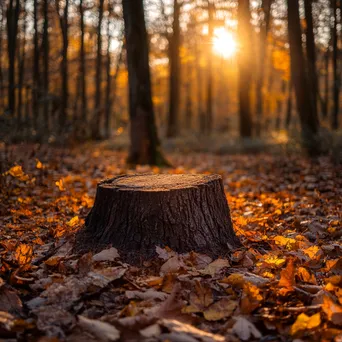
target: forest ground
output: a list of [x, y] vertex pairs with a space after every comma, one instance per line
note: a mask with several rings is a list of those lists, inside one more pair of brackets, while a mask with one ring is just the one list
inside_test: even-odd
[[[143, 166], [128, 170], [125, 164], [126, 153], [106, 149], [103, 144], [79, 146], [71, 149], [53, 148], [46, 145], [16, 145], [0, 147], [0, 225], [1, 229], [0, 246], [0, 336], [21, 340], [60, 341], [128, 341], [222, 341], [226, 340], [287, 341], [298, 339], [309, 341], [331, 340], [342, 341], [342, 169], [327, 156], [311, 160], [297, 154], [269, 153], [218, 155], [211, 153], [168, 153], [167, 157], [175, 167], [166, 169]], [[92, 206], [97, 182], [106, 177], [129, 172], [204, 173], [218, 173], [222, 175], [235, 229], [245, 248], [217, 260], [194, 253], [179, 255], [168, 249], [157, 248], [158, 258], [139, 267], [124, 264], [114, 247], [97, 254], [76, 255], [72, 249], [74, 234], [84, 223], [84, 219]]]

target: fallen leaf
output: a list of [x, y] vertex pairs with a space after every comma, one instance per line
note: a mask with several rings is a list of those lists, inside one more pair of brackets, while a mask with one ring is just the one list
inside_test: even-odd
[[195, 286], [195, 291], [191, 292], [190, 295], [189, 301], [190, 305], [184, 308], [183, 312], [187, 313], [191, 313], [202, 312], [212, 304], [214, 300], [213, 298], [213, 294], [211, 288], [206, 285], [202, 284], [198, 281], [196, 281]]
[[237, 316], [239, 317], [234, 317], [235, 321], [235, 323], [232, 328], [232, 332], [238, 336], [241, 340], [246, 341], [253, 337], [257, 339], [260, 339], [262, 335], [259, 331], [255, 326], [255, 325], [245, 318], [241, 316]]
[[21, 265], [25, 265], [29, 264], [32, 260], [33, 251], [32, 246], [31, 246], [27, 244], [20, 244], [16, 249], [15, 253], [15, 257], [19, 264]]
[[209, 321], [217, 321], [231, 316], [238, 305], [238, 303], [228, 298], [224, 298], [211, 305], [208, 309], [203, 312], [204, 316], [205, 319]]
[[112, 341], [117, 341], [120, 337], [120, 333], [118, 329], [117, 329], [112, 325], [108, 323], [97, 320], [91, 319], [89, 319], [83, 316], [78, 316], [78, 324], [83, 328], [88, 331], [92, 334], [100, 341], [105, 341], [103, 342]]
[[182, 259], [178, 256], [174, 256], [169, 259], [161, 266], [161, 270], [160, 270], [162, 274], [177, 272], [180, 268], [185, 266], [185, 265]]
[[223, 268], [228, 267], [230, 266], [229, 261], [226, 259], [220, 259], [220, 258], [212, 262], [204, 269], [200, 271], [203, 274], [205, 274], [213, 276], [222, 270]]
[[293, 291], [294, 290], [295, 280], [295, 274], [294, 261], [291, 257], [288, 261], [286, 268], [281, 271], [280, 275], [280, 279], [278, 285], [281, 288], [279, 292], [281, 295], [285, 295], [289, 292]]
[[301, 314], [297, 316], [295, 323], [291, 326], [290, 333], [293, 336], [308, 329], [313, 329], [317, 327], [321, 324], [321, 320], [320, 315], [321, 314], [317, 313], [311, 316], [312, 317], [306, 315], [305, 313], [301, 313]]
[[119, 254], [116, 248], [111, 247], [111, 248], [103, 250], [92, 257], [92, 260], [97, 262], [104, 261], [113, 261], [117, 258], [119, 258]]
[[330, 297], [325, 295], [323, 298], [323, 303], [322, 308], [323, 312], [327, 315], [328, 320], [337, 325], [342, 325], [342, 307], [339, 305], [334, 303], [334, 302]]

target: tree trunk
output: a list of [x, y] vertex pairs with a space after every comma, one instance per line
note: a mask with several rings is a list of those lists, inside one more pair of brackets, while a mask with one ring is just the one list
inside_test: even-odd
[[20, 0], [16, 0], [16, 3], [14, 7], [14, 0], [10, 0], [7, 11], [7, 37], [8, 59], [8, 111], [10, 115], [14, 115], [15, 113], [16, 98], [15, 93], [15, 57], [17, 42], [17, 38], [18, 24], [20, 8]]
[[299, 114], [301, 125], [303, 144], [312, 155], [318, 153], [319, 149], [317, 145], [318, 143], [316, 136], [318, 132], [319, 126], [317, 119], [315, 116], [310, 95], [310, 90], [306, 76], [306, 70], [307, 70], [302, 48], [302, 36], [299, 13], [299, 5], [297, 1], [292, 0], [288, 0], [288, 18], [290, 54], [291, 64], [291, 76], [293, 83], [296, 96], [297, 109]]
[[25, 74], [25, 69], [26, 47], [26, 38], [27, 16], [27, 12], [25, 8], [26, 6], [26, 0], [24, 0], [23, 5], [24, 11], [23, 24], [22, 33], [23, 37], [20, 45], [19, 46], [21, 45], [21, 53], [19, 48], [18, 55], [18, 67], [19, 71], [18, 82], [18, 99], [17, 120], [17, 127], [20, 128], [22, 124], [22, 104], [23, 90], [23, 86]]
[[287, 101], [286, 118], [286, 129], [288, 130], [290, 127], [291, 120], [292, 114], [292, 107], [293, 100], [292, 102], [293, 92], [293, 83], [291, 78], [288, 83], [288, 96]]
[[[206, 112], [207, 110], [206, 117], [206, 134], [209, 135], [211, 134], [213, 126], [213, 78], [212, 57], [213, 59], [212, 52], [212, 46], [210, 46], [210, 50], [208, 52], [209, 57], [207, 63], [207, 103]], [[212, 2], [208, 0], [208, 35], [209, 43], [212, 44], [214, 31], [214, 24], [215, 6]]]
[[[0, 8], [1, 12], [0, 27], [0, 56], [2, 56], [3, 46], [3, 31], [5, 19], [5, 9], [4, 11], [5, 4], [2, 2], [1, 1]], [[0, 108], [4, 109], [4, 86], [3, 73], [3, 69], [2, 58], [0, 58]]]
[[252, 34], [250, 20], [250, 15], [249, 0], [239, 0], [238, 5], [238, 40], [240, 44], [240, 52], [238, 57], [239, 79], [238, 89], [239, 105], [240, 133], [241, 137], [252, 137], [252, 122], [250, 108], [250, 95], [251, 77], [252, 73], [250, 68], [252, 56], [251, 51], [251, 36]]
[[324, 78], [324, 98], [322, 112], [324, 118], [326, 118], [328, 117], [329, 107], [329, 64], [330, 56], [329, 45], [325, 53], [324, 60], [325, 77]]
[[99, 0], [99, 13], [97, 31], [97, 47], [96, 70], [96, 81], [95, 85], [96, 89], [95, 94], [95, 106], [92, 121], [92, 139], [100, 139], [100, 123], [102, 114], [101, 101], [101, 96], [102, 74], [102, 38], [101, 31], [103, 16], [104, 0]]
[[81, 33], [80, 38], [80, 67], [81, 89], [81, 96], [82, 102], [81, 106], [82, 110], [82, 115], [83, 123], [86, 124], [88, 119], [87, 110], [87, 104], [86, 83], [86, 72], [85, 51], [85, 47], [84, 38], [85, 34], [84, 15], [83, 0], [80, 0], [79, 8], [80, 14], [80, 29]]
[[[116, 68], [113, 77], [111, 76], [110, 71], [111, 58], [110, 57], [110, 45], [108, 45], [107, 54], [107, 79], [106, 96], [106, 100], [105, 123], [105, 136], [108, 140], [111, 135], [111, 115], [113, 106], [115, 102], [116, 94], [116, 82], [119, 72], [122, 61], [123, 49], [123, 44], [122, 44], [119, 51], [117, 60], [116, 64]], [[108, 38], [110, 37], [109, 26], [108, 27]], [[111, 88], [113, 84], [113, 91]]]
[[33, 35], [34, 45], [33, 68], [33, 75], [32, 98], [32, 123], [34, 128], [36, 129], [38, 116], [39, 114], [38, 102], [40, 87], [39, 64], [39, 43], [38, 20], [38, 0], [34, 0], [33, 9], [33, 15], [34, 37]]
[[167, 164], [161, 153], [155, 120], [152, 98], [149, 62], [149, 55], [148, 42], [144, 16], [143, 0], [122, 0], [125, 28], [125, 32], [127, 56], [127, 64], [129, 83], [129, 100], [130, 134], [131, 141], [128, 162], [132, 164], [145, 164], [160, 165]]
[[317, 76], [316, 63], [316, 51], [314, 33], [312, 13], [312, 0], [305, 0], [304, 3], [305, 10], [306, 28], [306, 47], [308, 66], [308, 78], [310, 83], [311, 89], [311, 93], [310, 91], [312, 106], [313, 114], [318, 122], [317, 102], [318, 88]]
[[331, 121], [331, 129], [337, 130], [339, 126], [338, 118], [339, 114], [339, 100], [340, 82], [340, 78], [338, 58], [339, 53], [338, 48], [338, 37], [337, 28], [338, 24], [337, 13], [337, 0], [331, 0], [331, 4], [333, 12], [333, 22], [334, 22], [332, 30], [333, 55], [332, 57], [333, 67], [333, 105]]
[[43, 80], [44, 95], [44, 99], [43, 103], [44, 103], [43, 109], [45, 128], [48, 134], [49, 130], [49, 98], [48, 100], [49, 92], [49, 35], [48, 31], [49, 25], [49, 4], [48, 0], [44, 0], [43, 5], [44, 18], [43, 35], [43, 63], [44, 67]]
[[179, 106], [180, 98], [179, 94], [180, 88], [180, 57], [179, 53], [180, 45], [180, 24], [179, 20], [180, 12], [180, 5], [177, 0], [174, 0], [173, 27], [173, 31], [172, 35], [169, 40], [169, 63], [170, 67], [169, 84], [169, 113], [168, 111], [167, 137], [174, 137], [179, 134]]
[[149, 258], [155, 255], [156, 246], [168, 247], [175, 251], [182, 253], [193, 251], [204, 253], [213, 257], [224, 256], [234, 248], [242, 245], [233, 230], [230, 213], [225, 194], [221, 176], [217, 175], [143, 175], [124, 175], [100, 182], [98, 186], [94, 205], [86, 219], [85, 228], [79, 235], [77, 240], [80, 245], [96, 249], [109, 244], [119, 249], [120, 253], [130, 261]]
[[271, 8], [273, 0], [263, 0], [262, 3], [263, 14], [264, 16], [262, 21], [261, 21], [259, 37], [260, 37], [259, 44], [259, 57], [257, 74], [256, 89], [256, 115], [257, 115], [255, 131], [257, 136], [260, 136], [262, 127], [264, 98], [263, 96], [264, 78], [265, 62], [267, 47], [267, 40], [270, 24], [271, 12]]
[[62, 89], [60, 110], [59, 117], [59, 132], [62, 133], [65, 127], [67, 120], [67, 112], [69, 92], [68, 87], [68, 43], [69, 45], [68, 36], [68, 14], [69, 0], [65, 0], [64, 8], [63, 11], [63, 15], [60, 14], [60, 0], [56, 1], [58, 15], [59, 17], [60, 26], [62, 33], [62, 45], [63, 43], [62, 51], [61, 68], [60, 68], [62, 83]]

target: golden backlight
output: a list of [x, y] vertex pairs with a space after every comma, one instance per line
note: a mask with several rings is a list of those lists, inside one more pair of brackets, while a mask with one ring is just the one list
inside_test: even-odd
[[226, 28], [220, 27], [222, 28], [217, 28], [214, 30], [213, 47], [215, 53], [220, 55], [224, 58], [229, 58], [233, 56], [236, 52], [237, 48], [237, 45], [235, 40], [232, 34], [225, 29]]

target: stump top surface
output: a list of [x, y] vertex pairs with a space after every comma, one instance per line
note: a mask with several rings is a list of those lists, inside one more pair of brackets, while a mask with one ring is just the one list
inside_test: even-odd
[[127, 175], [119, 176], [104, 182], [101, 186], [108, 188], [115, 188], [123, 190], [152, 191], [165, 191], [195, 187], [206, 184], [211, 181], [220, 179], [221, 177], [217, 175], [189, 174], [137, 174], [135, 175]]

